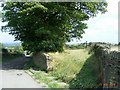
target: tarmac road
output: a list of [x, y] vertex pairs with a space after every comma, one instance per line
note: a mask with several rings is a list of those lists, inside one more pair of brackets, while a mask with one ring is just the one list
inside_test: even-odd
[[43, 88], [36, 82], [35, 82], [33, 78], [30, 77], [32, 76], [30, 76], [26, 73], [25, 72], [22, 68], [24, 64], [25, 61], [27, 60], [29, 60], [24, 57], [21, 58], [17, 59], [3, 64], [2, 66], [2, 70], [0, 70], [0, 77], [2, 77], [2, 88]]

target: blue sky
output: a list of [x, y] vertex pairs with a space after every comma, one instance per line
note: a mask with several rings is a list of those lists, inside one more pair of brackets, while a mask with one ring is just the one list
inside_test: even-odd
[[[90, 42], [103, 42], [118, 43], [118, 1], [120, 0], [107, 0], [108, 4], [107, 10], [108, 8], [108, 10], [109, 11], [104, 14], [98, 14], [96, 17], [89, 19], [90, 20], [85, 22], [88, 24], [88, 29], [85, 29], [85, 34], [81, 35], [84, 37], [80, 40], [74, 40], [70, 43], [79, 43], [87, 41]], [[14, 37], [13, 36], [8, 34], [9, 33], [4, 33], [0, 31], [0, 42], [6, 43], [7, 42], [12, 42], [14, 41]], [[0, 21], [0, 28], [1, 26], [2, 25], [3, 25], [2, 21], [1, 23]]]

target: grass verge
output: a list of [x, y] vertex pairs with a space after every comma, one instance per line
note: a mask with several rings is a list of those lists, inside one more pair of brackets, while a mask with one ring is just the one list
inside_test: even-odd
[[[69, 85], [58, 80], [56, 80], [56, 77], [54, 77], [48, 74], [43, 71], [40, 71], [38, 67], [36, 67], [32, 59], [28, 61], [27, 61], [24, 67], [24, 68], [28, 74], [31, 75], [39, 84], [40, 82], [40, 85], [44, 86], [42, 87], [53, 88], [67, 88], [68, 86]], [[33, 73], [31, 74], [28, 73]]]

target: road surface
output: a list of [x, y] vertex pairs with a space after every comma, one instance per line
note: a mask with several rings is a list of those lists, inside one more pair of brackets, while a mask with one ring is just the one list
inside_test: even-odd
[[0, 71], [0, 78], [2, 75], [2, 88], [42, 88], [39, 84], [35, 82], [33, 78], [30, 78], [32, 77], [27, 74], [27, 72], [26, 74], [22, 68], [24, 64], [25, 61], [27, 60], [29, 60], [24, 57], [21, 58], [17, 59], [3, 64], [2, 67], [2, 69]]

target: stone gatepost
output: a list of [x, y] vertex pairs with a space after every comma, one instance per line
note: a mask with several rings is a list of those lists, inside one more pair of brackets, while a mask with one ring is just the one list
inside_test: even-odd
[[33, 59], [36, 66], [40, 68], [40, 70], [47, 71], [49, 67], [49, 62], [51, 58], [50, 57], [48, 54], [41, 52], [37, 53], [34, 53], [33, 55]]

